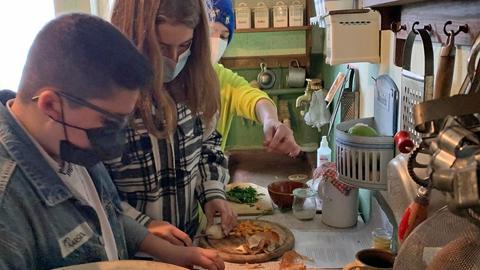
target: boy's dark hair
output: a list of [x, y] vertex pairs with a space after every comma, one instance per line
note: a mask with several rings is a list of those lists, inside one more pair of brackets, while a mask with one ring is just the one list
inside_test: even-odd
[[152, 72], [149, 62], [122, 33], [109, 23], [97, 17], [85, 14], [74, 13], [61, 16], [53, 20], [43, 27], [36, 37], [30, 49], [19, 86], [18, 95], [22, 101], [28, 101], [37, 94], [37, 91], [43, 87], [51, 87], [85, 99], [96, 98], [104, 99], [110, 97], [118, 87], [130, 90], [135, 90], [145, 88], [152, 78]]
[[16, 93], [12, 91], [7, 89], [2, 89], [4, 90], [0, 90], [0, 104], [7, 105], [5, 104], [9, 101], [7, 100], [14, 99], [16, 97]]

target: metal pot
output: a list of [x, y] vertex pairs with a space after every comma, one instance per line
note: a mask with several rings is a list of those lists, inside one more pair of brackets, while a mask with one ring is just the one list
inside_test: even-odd
[[273, 87], [275, 83], [276, 78], [275, 73], [269, 70], [267, 70], [267, 66], [265, 63], [261, 63], [260, 66], [261, 70], [259, 74], [257, 76], [257, 82], [261, 90], [262, 89], [269, 89]]

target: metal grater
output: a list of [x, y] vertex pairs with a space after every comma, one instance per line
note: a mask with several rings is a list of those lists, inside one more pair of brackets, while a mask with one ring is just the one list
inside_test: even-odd
[[421, 140], [421, 134], [415, 130], [415, 125], [413, 117], [413, 106], [425, 100], [423, 88], [425, 81], [417, 75], [412, 73], [407, 70], [402, 70], [402, 83], [400, 104], [400, 126], [399, 130], [404, 130], [410, 133], [413, 140], [418, 144]]
[[[421, 134], [416, 131], [413, 116], [413, 106], [417, 104], [433, 98], [433, 52], [431, 39], [427, 31], [423, 29], [418, 29], [410, 32], [405, 43], [402, 75], [401, 82], [400, 111], [399, 130], [404, 130], [409, 132], [413, 141], [417, 144], [419, 144], [421, 140]], [[417, 35], [420, 35], [422, 40], [425, 58], [425, 71], [424, 75], [419, 75], [410, 71], [411, 60], [411, 56], [414, 42]]]
[[351, 120], [359, 118], [359, 91], [356, 91], [356, 88], [358, 85], [356, 73], [355, 69], [351, 69], [351, 71], [346, 75], [348, 76], [345, 88], [342, 94], [339, 98], [340, 98], [340, 122]]
[[358, 119], [359, 117], [359, 91], [354, 91], [352, 92], [344, 92], [341, 98], [341, 109], [340, 107], [341, 113], [341, 118], [340, 120], [341, 122], [349, 120]]

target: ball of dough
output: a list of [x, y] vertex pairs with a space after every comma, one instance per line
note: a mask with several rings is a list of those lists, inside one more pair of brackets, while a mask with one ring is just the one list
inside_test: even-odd
[[213, 225], [208, 228], [207, 229], [205, 232], [208, 238], [211, 239], [221, 239], [225, 237], [225, 235], [221, 226], [217, 224], [218, 225]]

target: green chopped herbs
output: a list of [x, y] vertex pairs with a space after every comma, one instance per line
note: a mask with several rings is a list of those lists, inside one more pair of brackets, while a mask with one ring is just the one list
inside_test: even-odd
[[257, 192], [253, 187], [249, 186], [244, 188], [237, 186], [231, 189], [226, 193], [227, 197], [228, 200], [233, 202], [240, 203], [249, 204], [251, 205], [257, 202], [259, 196], [264, 196], [264, 194], [260, 193]]

